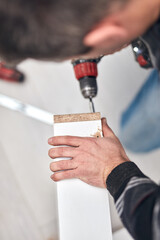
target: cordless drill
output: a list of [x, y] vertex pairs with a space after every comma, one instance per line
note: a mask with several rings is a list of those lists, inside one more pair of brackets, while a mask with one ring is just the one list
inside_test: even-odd
[[95, 112], [95, 109], [94, 104], [92, 99], [95, 97], [96, 97], [98, 91], [97, 82], [96, 77], [97, 79], [98, 73], [97, 64], [99, 63], [102, 57], [101, 55], [101, 57], [93, 59], [81, 59], [73, 60], [72, 62], [74, 69], [75, 75], [77, 80], [79, 81], [80, 85], [81, 92], [84, 97], [85, 98], [89, 99], [90, 103], [91, 103], [92, 111]]
[[[79, 80], [81, 92], [84, 97], [85, 98], [89, 99], [92, 107], [92, 111], [95, 112], [94, 104], [92, 99], [97, 95], [98, 88], [96, 79], [98, 75], [97, 65], [100, 61], [103, 56], [101, 56], [101, 57], [93, 59], [77, 59], [72, 61], [74, 68], [75, 75], [77, 80]], [[150, 54], [148, 48], [144, 42], [139, 38], [136, 38], [131, 44], [132, 49], [135, 57], [135, 60], [139, 63], [140, 67], [145, 68], [145, 69], [152, 68], [153, 66]]]
[[148, 46], [139, 38], [138, 38], [131, 42], [133, 52], [135, 57], [135, 60], [139, 63], [140, 67], [147, 69], [152, 68], [153, 68], [153, 62], [154, 62], [150, 54]]
[[22, 73], [15, 68], [8, 67], [4, 62], [0, 62], [0, 79], [7, 82], [18, 83], [19, 83], [23, 82], [25, 78], [23, 73]]

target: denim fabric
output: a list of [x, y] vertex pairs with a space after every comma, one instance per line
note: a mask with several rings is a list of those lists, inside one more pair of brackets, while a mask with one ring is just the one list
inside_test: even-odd
[[120, 127], [120, 134], [119, 136], [122, 143], [128, 150], [139, 153], [148, 152], [155, 149], [160, 147], [160, 80], [158, 71], [154, 70], [151, 74], [131, 104], [128, 108], [122, 115]]

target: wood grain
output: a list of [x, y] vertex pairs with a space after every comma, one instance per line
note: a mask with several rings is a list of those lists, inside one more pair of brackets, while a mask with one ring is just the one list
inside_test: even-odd
[[83, 113], [81, 114], [71, 114], [59, 115], [55, 115], [54, 118], [54, 123], [58, 123], [73, 122], [89, 121], [100, 120], [101, 118], [101, 114], [99, 113]]

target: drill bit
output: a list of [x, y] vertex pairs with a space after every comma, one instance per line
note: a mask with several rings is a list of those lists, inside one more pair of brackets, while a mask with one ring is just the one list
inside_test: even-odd
[[90, 108], [91, 112], [95, 113], [95, 109], [94, 104], [92, 97], [90, 97], [89, 100]]

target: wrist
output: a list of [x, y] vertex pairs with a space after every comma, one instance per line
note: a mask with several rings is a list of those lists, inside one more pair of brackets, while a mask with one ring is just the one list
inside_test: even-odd
[[107, 166], [104, 171], [103, 176], [105, 188], [107, 187], [107, 182], [106, 178], [107, 180], [109, 176], [115, 168], [116, 168], [120, 165], [126, 162], [131, 162], [128, 158], [127, 159], [123, 159], [119, 160], [118, 158], [117, 162], [116, 160], [114, 164], [112, 161], [112, 166], [110, 168]]
[[115, 199], [116, 200], [120, 195], [131, 178], [134, 176], [146, 177], [134, 163], [130, 161], [125, 161], [127, 162], [124, 162], [115, 167], [108, 176], [106, 182], [107, 188], [110, 193]]

